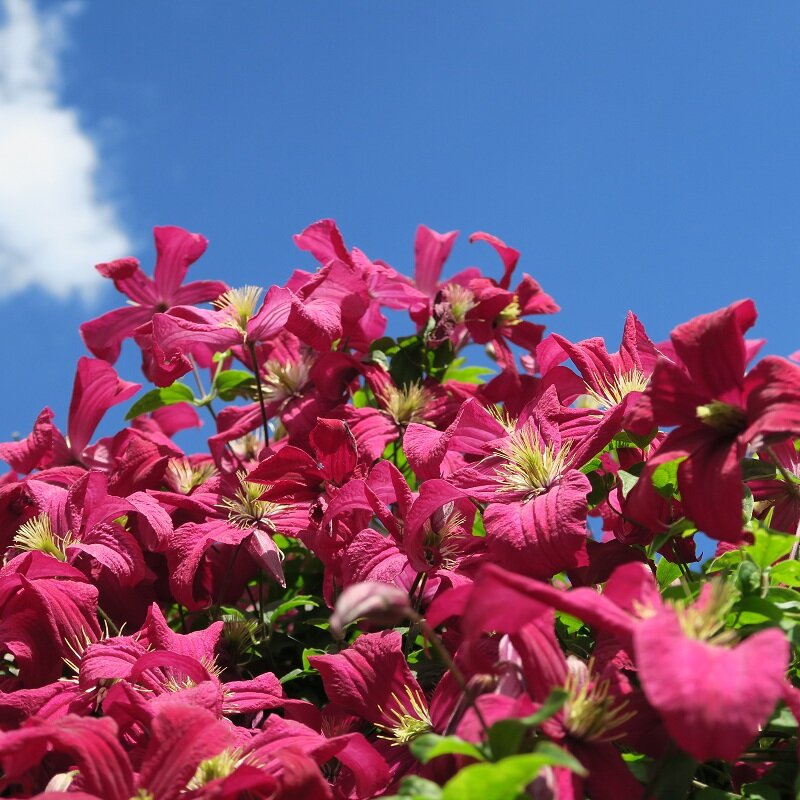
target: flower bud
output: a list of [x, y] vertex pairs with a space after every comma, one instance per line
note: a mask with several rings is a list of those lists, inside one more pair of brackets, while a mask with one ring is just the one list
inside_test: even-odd
[[396, 586], [379, 582], [363, 582], [347, 587], [337, 600], [334, 611], [330, 619], [330, 630], [335, 637], [341, 638], [345, 626], [359, 619], [364, 618], [381, 625], [394, 625], [412, 613], [408, 595]]

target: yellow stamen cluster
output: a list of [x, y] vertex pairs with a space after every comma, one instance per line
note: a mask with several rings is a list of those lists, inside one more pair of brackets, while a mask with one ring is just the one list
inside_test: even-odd
[[599, 409], [608, 409], [621, 403], [627, 395], [633, 392], [643, 392], [647, 387], [649, 379], [641, 370], [634, 368], [626, 372], [617, 374], [612, 377], [606, 377], [596, 374], [592, 376], [597, 388], [586, 385], [586, 390], [588, 395]]
[[52, 556], [63, 562], [66, 561], [66, 550], [74, 540], [70, 531], [62, 537], [53, 532], [51, 520], [45, 512], [30, 519], [20, 527], [13, 539], [14, 546], [21, 551], [38, 551]]
[[246, 473], [241, 469], [237, 474], [239, 482], [239, 487], [236, 491], [233, 498], [223, 498], [220, 508], [228, 511], [228, 521], [233, 525], [241, 529], [260, 527], [275, 531], [276, 529], [271, 517], [285, 509], [285, 505], [258, 499], [268, 487], [264, 485], [252, 482], [246, 480]]
[[199, 790], [212, 781], [228, 777], [243, 763], [241, 752], [238, 748], [227, 748], [217, 755], [200, 762], [194, 775], [186, 787], [189, 791]]
[[246, 338], [247, 324], [255, 314], [258, 302], [263, 291], [260, 287], [247, 285], [239, 288], [230, 289], [218, 297], [213, 303], [215, 307], [227, 313], [227, 319], [221, 324], [225, 327], [230, 327], [238, 331]]
[[377, 707], [383, 717], [387, 720], [388, 724], [379, 724], [375, 726], [383, 733], [378, 733], [378, 737], [391, 741], [392, 746], [404, 745], [424, 734], [432, 731], [433, 727], [425, 700], [420, 691], [406, 686], [405, 691], [409, 705], [405, 705], [406, 701], [400, 699], [394, 691], [391, 696], [396, 705], [388, 713], [381, 707]]
[[469, 289], [456, 283], [448, 283], [442, 291], [443, 299], [450, 305], [450, 309], [452, 316], [456, 323], [461, 323], [465, 320], [466, 314], [475, 306], [475, 298], [473, 292]]
[[522, 493], [527, 500], [545, 492], [553, 485], [559, 481], [566, 468], [570, 448], [568, 444], [558, 447], [555, 443], [543, 444], [537, 430], [530, 425], [525, 425], [510, 435], [504, 446], [494, 452], [503, 460], [496, 474], [505, 491], [512, 493]]
[[521, 311], [518, 298], [515, 296], [513, 300], [503, 309], [499, 312], [496, 325], [499, 327], [508, 327], [516, 325], [520, 322]]
[[[455, 568], [460, 551], [460, 547], [456, 537], [462, 532], [466, 517], [458, 513], [451, 513], [444, 521], [442, 525], [435, 528], [430, 520], [425, 525], [424, 547], [429, 551], [437, 548], [441, 561], [441, 569], [451, 570]], [[429, 560], [432, 564], [432, 554]]]
[[508, 412], [505, 408], [501, 408], [498, 404], [491, 404], [486, 407], [486, 409], [489, 413], [504, 429], [507, 433], [512, 434], [516, 427], [516, 421]]
[[[167, 678], [164, 684], [164, 688], [170, 692], [177, 692], [197, 686], [197, 682], [193, 678], [186, 676], [182, 678], [178, 678], [173, 675]], [[216, 657], [209, 658], [204, 656], [200, 659], [200, 663], [210, 675], [217, 678], [221, 675], [223, 670], [216, 661]]]
[[627, 701], [619, 701], [610, 694], [610, 684], [608, 680], [592, 681], [592, 662], [587, 666], [582, 663], [578, 664], [576, 669], [570, 669], [564, 687], [569, 696], [566, 702], [564, 724], [572, 735], [583, 741], [612, 742], [624, 736], [624, 732], [617, 730], [626, 722], [635, 716], [635, 711], [626, 711]]
[[411, 423], [425, 423], [422, 414], [432, 400], [430, 393], [417, 383], [412, 383], [400, 388], [390, 387], [385, 391], [384, 402], [386, 410], [395, 422], [399, 425]]
[[266, 402], [287, 399], [296, 395], [309, 382], [310, 364], [306, 359], [302, 358], [297, 361], [284, 364], [276, 360], [269, 360], [265, 363], [262, 381], [262, 393]]
[[166, 482], [180, 494], [188, 495], [192, 490], [201, 485], [218, 473], [213, 463], [203, 463], [194, 467], [187, 458], [171, 458], [166, 469]]
[[725, 619], [735, 600], [732, 589], [719, 579], [709, 583], [708, 596], [688, 606], [676, 606], [677, 615], [682, 629], [687, 637], [717, 646], [727, 647], [736, 644], [738, 640], [737, 632], [725, 628]]

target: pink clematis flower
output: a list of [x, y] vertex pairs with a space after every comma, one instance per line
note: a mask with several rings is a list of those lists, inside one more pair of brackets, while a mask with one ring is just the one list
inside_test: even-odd
[[113, 363], [118, 359], [123, 340], [133, 336], [134, 331], [158, 312], [163, 312], [173, 306], [194, 304], [213, 300], [228, 289], [224, 283], [217, 281], [198, 281], [182, 285], [188, 269], [205, 251], [208, 241], [199, 234], [194, 234], [177, 227], [154, 227], [157, 258], [152, 280], [146, 276], [135, 258], [124, 258], [110, 263], [97, 265], [97, 270], [105, 277], [112, 279], [116, 288], [129, 298], [131, 305], [114, 310], [81, 325], [81, 335], [88, 349], [97, 357]]
[[716, 758], [735, 760], [758, 733], [783, 695], [790, 646], [783, 632], [774, 628], [760, 631], [740, 642], [724, 626], [726, 595], [710, 583], [692, 606], [675, 606], [663, 603], [649, 568], [636, 562], [619, 566], [608, 581], [602, 595], [587, 587], [567, 591], [487, 565], [471, 587], [454, 589], [440, 597], [429, 611], [428, 620], [433, 626], [455, 614], [462, 614], [461, 629], [472, 637], [489, 630], [513, 633], [552, 607], [575, 616], [613, 638], [632, 658], [646, 698], [659, 714], [674, 741], [698, 761]]
[[[536, 353], [545, 381], [555, 383], [563, 402], [569, 403], [578, 395], [587, 395], [591, 405], [603, 410], [610, 410], [623, 403], [626, 408], [637, 402], [639, 396], [646, 388], [660, 352], [647, 335], [642, 324], [633, 313], [629, 312], [626, 318], [619, 351], [609, 354], [602, 338], [597, 337], [574, 343], [555, 333], [538, 346]], [[554, 366], [569, 357], [580, 374], [580, 380], [576, 382], [574, 373], [564, 367]]]
[[32, 433], [22, 441], [0, 444], [0, 457], [20, 472], [28, 472], [33, 469], [64, 465], [75, 462], [91, 465], [94, 455], [87, 447], [95, 430], [108, 409], [132, 397], [142, 385], [121, 380], [112, 365], [103, 361], [81, 356], [77, 365], [68, 417], [67, 435], [66, 439], [52, 422], [53, 415], [51, 409], [44, 409], [37, 419]]
[[643, 435], [650, 433], [655, 425], [676, 426], [648, 463], [630, 497], [627, 511], [636, 519], [636, 502], [643, 506], [642, 515], [650, 504], [650, 478], [657, 465], [681, 458], [677, 479], [685, 512], [700, 530], [721, 541], [738, 542], [742, 535], [742, 479], [740, 463], [748, 444], [757, 447], [800, 433], [800, 368], [785, 359], [767, 356], [745, 375], [748, 354], [743, 334], [757, 319], [753, 301], [743, 300], [718, 311], [703, 315], [677, 327], [670, 335], [679, 364], [660, 357], [646, 392], [626, 420], [626, 428]]
[[378, 731], [374, 746], [386, 760], [393, 780], [412, 766], [412, 756], [404, 746], [422, 734], [444, 729], [447, 720], [440, 715], [446, 704], [438, 697], [430, 704], [407, 664], [402, 652], [402, 637], [396, 631], [385, 631], [380, 633], [362, 635], [346, 650], [338, 654], [309, 657], [309, 661], [320, 673], [328, 696], [332, 704], [357, 717], [372, 723]]

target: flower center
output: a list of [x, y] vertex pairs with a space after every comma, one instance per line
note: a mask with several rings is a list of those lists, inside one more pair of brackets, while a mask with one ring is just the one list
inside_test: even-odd
[[223, 498], [219, 508], [228, 511], [228, 521], [234, 526], [241, 529], [247, 529], [261, 526], [272, 531], [277, 530], [270, 517], [286, 509], [285, 505], [258, 499], [270, 486], [247, 481], [245, 471], [241, 470], [236, 473], [239, 481], [239, 487], [232, 498]]
[[643, 392], [647, 387], [649, 379], [641, 370], [634, 368], [629, 371], [609, 377], [601, 376], [595, 373], [592, 377], [597, 388], [586, 385], [587, 394], [593, 399], [599, 409], [608, 409], [620, 404], [630, 392]]
[[13, 539], [15, 547], [21, 551], [38, 551], [52, 556], [62, 562], [66, 562], [66, 550], [73, 541], [73, 535], [69, 532], [62, 537], [53, 532], [51, 520], [47, 514], [43, 513], [30, 519], [19, 528]]
[[228, 443], [234, 455], [243, 461], [247, 461], [256, 460], [263, 447], [263, 439], [260, 431], [248, 433]]
[[246, 331], [248, 323], [255, 313], [258, 302], [263, 290], [259, 287], [248, 285], [235, 289], [229, 289], [211, 303], [221, 311], [227, 312], [228, 319], [222, 323], [224, 327], [231, 327], [238, 331], [246, 338]]
[[198, 790], [214, 780], [225, 778], [232, 774], [242, 762], [241, 752], [236, 748], [227, 748], [217, 755], [200, 762], [194, 776], [187, 785], [187, 790]]
[[735, 434], [743, 430], [747, 424], [746, 414], [742, 408], [716, 400], [696, 407], [696, 416], [700, 421], [716, 430], [726, 434]]
[[498, 315], [496, 323], [498, 327], [508, 327], [516, 325], [520, 322], [521, 311], [518, 298], [514, 297], [510, 303], [503, 309], [502, 309]]
[[466, 315], [475, 305], [473, 292], [467, 288], [458, 284], [450, 283], [445, 286], [442, 292], [443, 299], [449, 304], [452, 316], [456, 323], [461, 323], [465, 320]]
[[377, 724], [376, 727], [383, 732], [378, 734], [379, 738], [387, 739], [392, 742], [392, 746], [404, 745], [420, 736], [433, 730], [433, 726], [429, 714], [426, 703], [419, 690], [413, 690], [406, 685], [405, 691], [408, 701], [402, 700], [393, 692], [391, 696], [395, 703], [395, 707], [386, 712], [381, 707], [377, 708], [389, 724]]
[[195, 466], [187, 458], [174, 458], [169, 461], [166, 471], [166, 481], [174, 490], [181, 494], [187, 495], [195, 488], [203, 484], [218, 472], [212, 463], [205, 463]]
[[516, 421], [503, 406], [502, 408], [497, 404], [490, 404], [485, 408], [488, 412], [504, 429], [508, 434], [513, 434], [516, 427]]
[[700, 598], [690, 606], [675, 606], [680, 625], [685, 635], [689, 638], [701, 641], [715, 646], [728, 647], [733, 645], [739, 640], [735, 631], [726, 629], [725, 619], [735, 599], [729, 587], [718, 579], [708, 584]]
[[432, 399], [428, 390], [416, 383], [411, 383], [401, 388], [391, 387], [386, 390], [384, 400], [386, 410], [397, 424], [407, 424], [411, 422], [424, 422], [422, 415]]
[[426, 560], [431, 564], [435, 563], [434, 552], [438, 551], [441, 569], [452, 570], [456, 567], [460, 550], [458, 536], [462, 533], [465, 520], [464, 516], [458, 513], [451, 513], [437, 526], [433, 520], [429, 520], [425, 525], [424, 546], [426, 554]]
[[494, 452], [504, 461], [497, 471], [497, 476], [506, 492], [523, 494], [527, 500], [545, 492], [560, 479], [567, 466], [567, 460], [569, 453], [569, 444], [559, 447], [555, 443], [543, 444], [537, 430], [528, 424], [510, 435], [504, 446]]
[[572, 735], [584, 741], [612, 742], [624, 736], [624, 732], [617, 729], [636, 715], [634, 711], [626, 711], [627, 701], [619, 701], [610, 694], [609, 680], [593, 681], [591, 673], [591, 663], [587, 666], [580, 662], [577, 669], [570, 669], [565, 685], [569, 696], [565, 705], [565, 725]]
[[265, 363], [262, 387], [262, 391], [265, 401], [283, 400], [296, 395], [309, 381], [310, 365], [304, 358], [298, 361], [284, 364], [276, 360], [269, 360]]

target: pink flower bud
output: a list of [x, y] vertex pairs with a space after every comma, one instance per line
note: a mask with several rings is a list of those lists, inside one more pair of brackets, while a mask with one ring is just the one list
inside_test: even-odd
[[367, 618], [373, 622], [384, 625], [393, 625], [407, 617], [412, 611], [407, 594], [395, 586], [379, 582], [364, 582], [349, 586], [342, 593], [336, 603], [334, 612], [330, 620], [330, 630], [335, 637], [341, 638], [344, 627], [358, 619]]

